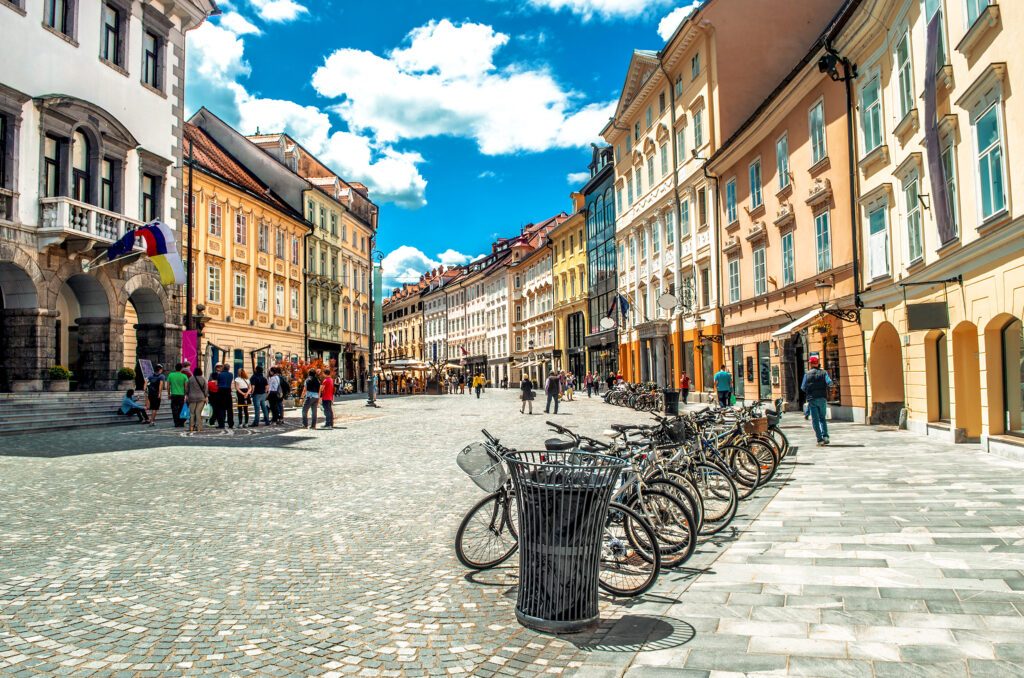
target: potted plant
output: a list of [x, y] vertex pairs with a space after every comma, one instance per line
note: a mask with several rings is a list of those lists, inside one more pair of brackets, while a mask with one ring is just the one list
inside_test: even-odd
[[129, 367], [122, 367], [117, 372], [118, 389], [122, 391], [129, 389], [134, 388], [135, 384], [136, 374], [134, 369]]
[[66, 367], [59, 365], [54, 365], [48, 369], [49, 380], [47, 383], [47, 391], [54, 392], [69, 392], [69, 381], [72, 374]]

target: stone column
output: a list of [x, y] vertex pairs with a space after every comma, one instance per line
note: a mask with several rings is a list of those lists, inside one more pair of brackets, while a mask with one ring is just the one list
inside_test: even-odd
[[148, 359], [155, 365], [159, 363], [164, 364], [167, 372], [172, 370], [174, 364], [180, 361], [180, 326], [159, 323], [133, 325], [137, 338], [137, 358]]
[[664, 379], [665, 369], [664, 340], [660, 338], [653, 341], [654, 346], [655, 380], [658, 386], [663, 388], [665, 385], [665, 377]]
[[71, 368], [81, 390], [112, 390], [116, 384], [116, 372], [123, 358], [123, 344], [121, 336], [123, 320], [118, 323], [105, 318], [80, 318], [76, 320], [78, 343], [78, 365]]
[[32, 309], [0, 309], [2, 332], [0, 339], [0, 370], [5, 386], [13, 392], [42, 391], [44, 376], [48, 367], [55, 363], [55, 341], [54, 322], [56, 312], [36, 308]]

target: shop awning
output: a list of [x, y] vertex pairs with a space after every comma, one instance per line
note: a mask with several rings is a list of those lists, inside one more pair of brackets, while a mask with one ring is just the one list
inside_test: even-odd
[[399, 369], [424, 370], [429, 367], [421, 361], [410, 359], [399, 359], [385, 364], [385, 367], [389, 369]]
[[797, 331], [802, 329], [822, 313], [819, 309], [812, 309], [805, 314], [793, 320], [786, 325], [782, 327], [770, 335], [774, 338], [783, 337], [787, 337]]

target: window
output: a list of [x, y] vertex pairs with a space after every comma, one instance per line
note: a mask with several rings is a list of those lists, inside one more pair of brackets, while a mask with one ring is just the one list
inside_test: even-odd
[[652, 249], [654, 253], [658, 253], [660, 250], [660, 239], [661, 226], [659, 221], [655, 220], [652, 225]]
[[701, 69], [700, 53], [698, 52], [694, 54], [691, 60], [691, 79], [694, 80], [699, 76]]
[[208, 226], [209, 234], [213, 236], [220, 237], [222, 234], [222, 208], [221, 204], [215, 201], [211, 200], [209, 208], [209, 217]]
[[868, 226], [869, 232], [868, 243], [869, 275], [872, 280], [889, 275], [889, 236], [886, 216], [887, 206], [883, 204], [871, 210], [868, 215]]
[[[927, 25], [936, 14], [943, 10], [944, 0], [924, 0], [924, 4], [925, 24]], [[945, 33], [945, 28], [940, 17], [940, 24], [939, 43], [937, 47], [937, 68], [941, 69], [947, 62], [945, 51], [946, 38]]]
[[666, 212], [665, 213], [666, 243], [671, 246], [674, 242], [674, 210], [671, 209]]
[[269, 296], [269, 283], [267, 279], [261, 278], [258, 281], [258, 312], [268, 312]]
[[642, 175], [641, 171], [638, 167], [635, 171], [635, 178], [636, 194], [638, 198], [643, 193], [642, 184]]
[[653, 111], [652, 106], [649, 105], [646, 110], [645, 119], [646, 124], [646, 128], [650, 128], [653, 123]]
[[778, 187], [780, 191], [790, 185], [790, 170], [789, 161], [788, 134], [784, 134], [776, 141], [776, 157], [777, 165]]
[[291, 289], [290, 310], [292, 317], [297, 317], [299, 312], [299, 296], [298, 289]]
[[908, 264], [917, 261], [923, 257], [921, 210], [919, 194], [918, 175], [914, 171], [905, 181], [903, 186], [908, 244], [907, 259]]
[[60, 161], [62, 153], [62, 141], [48, 135], [44, 138], [44, 192], [46, 197], [55, 197], [59, 195], [61, 182]]
[[663, 113], [665, 109], [666, 103], [666, 95], [664, 91], [659, 94], [659, 115]]
[[104, 3], [102, 10], [102, 29], [100, 51], [101, 58], [110, 63], [123, 67], [124, 63], [122, 48], [122, 11], [110, 3]]
[[899, 116], [901, 120], [914, 108], [913, 77], [909, 40], [909, 32], [904, 32], [896, 47], [896, 63], [900, 111]]
[[686, 155], [685, 148], [685, 129], [682, 128], [676, 131], [676, 143], [678, 156], [676, 161], [680, 164], [684, 164]]
[[634, 125], [634, 141], [639, 141], [641, 133], [641, 126], [638, 120]]
[[942, 149], [941, 160], [944, 181], [946, 185], [946, 192], [948, 212], [952, 231], [955, 236], [959, 236], [959, 206], [956, 171], [955, 149], [951, 144]]
[[880, 93], [880, 77], [876, 75], [861, 89], [861, 123], [865, 154], [869, 153], [882, 145], [882, 115]]
[[812, 158], [812, 165], [822, 161], [827, 155], [825, 134], [824, 115], [824, 102], [820, 101], [809, 110], [809, 126], [811, 142]]
[[669, 163], [668, 144], [662, 144], [660, 148], [661, 170], [662, 176], [667, 176], [669, 169]]
[[749, 172], [751, 210], [756, 209], [763, 204], [761, 173], [761, 161], [757, 158], [749, 167], [748, 174]]
[[683, 90], [683, 83], [681, 75], [678, 75], [675, 84], [675, 91], [676, 97], [681, 97]]
[[639, 235], [640, 245], [640, 253], [641, 259], [646, 259], [648, 254], [648, 249], [647, 244], [648, 240], [646, 231], [641, 231]]
[[71, 37], [72, 33], [72, 4], [73, 0], [44, 0], [44, 23], [51, 28], [58, 32]]
[[766, 251], [764, 246], [756, 248], [753, 252], [754, 284], [754, 291], [756, 297], [767, 293], [766, 267]]
[[985, 10], [992, 0], [966, 0], [967, 10], [967, 26], [969, 27], [974, 25], [978, 18]]
[[616, 205], [616, 212], [621, 214], [623, 207], [623, 191], [621, 187], [616, 187], [616, 197], [615, 201]]
[[634, 201], [634, 196], [632, 180], [631, 178], [627, 176], [626, 181], [628, 204], [630, 207]]
[[690, 231], [690, 207], [688, 199], [681, 202], [680, 211], [680, 224], [681, 232], [684, 237], [689, 235]]
[[697, 200], [699, 228], [703, 229], [703, 228], [707, 227], [707, 199], [706, 201], [707, 193], [706, 188], [703, 187], [697, 190]]
[[726, 217], [727, 225], [737, 221], [738, 217], [736, 198], [736, 179], [730, 179], [726, 185]]
[[632, 137], [627, 132], [626, 141], [626, 152], [627, 156], [631, 153], [632, 149]]
[[654, 159], [653, 155], [647, 158], [648, 187], [653, 187], [655, 182], [654, 163]]
[[246, 307], [246, 291], [247, 281], [245, 273], [236, 272], [234, 275], [234, 307]]
[[636, 239], [631, 237], [629, 242], [630, 248], [630, 265], [635, 267], [636, 263]]
[[207, 298], [210, 303], [221, 303], [221, 268], [214, 266], [208, 266], [208, 294]]
[[703, 136], [703, 108], [693, 113], [694, 137], [694, 146], [695, 150], [698, 149], [704, 145]]
[[782, 270], [783, 286], [793, 285], [795, 281], [795, 264], [794, 235], [792, 231], [783, 235], [781, 240], [782, 248]]
[[321, 251], [319, 258], [319, 271], [320, 275], [325, 276], [327, 275], [326, 252]]
[[[117, 211], [117, 206], [115, 199], [115, 193], [117, 162], [108, 158], [104, 158], [100, 164], [100, 199], [99, 206], [103, 209], [110, 211]], [[186, 219], [184, 223], [188, 223], [188, 216], [191, 212], [187, 203], [186, 206]], [[193, 204], [195, 199], [192, 195]]]
[[829, 211], [824, 211], [814, 217], [817, 267], [817, 272], [821, 273], [831, 269], [831, 257], [830, 234]]
[[268, 252], [269, 242], [269, 226], [266, 222], [261, 222], [258, 227], [258, 250], [265, 253]]
[[710, 306], [711, 290], [710, 269], [706, 267], [700, 269], [701, 288], [701, 307], [706, 308]]
[[89, 202], [91, 197], [90, 190], [91, 179], [90, 174], [90, 146], [86, 137], [81, 131], [77, 131], [73, 134], [71, 151], [72, 159], [72, 198], [81, 202]]
[[332, 280], [337, 280], [337, 269], [338, 261], [336, 255], [332, 254], [331, 259], [331, 276]]
[[978, 169], [981, 215], [981, 221], [983, 222], [1006, 209], [1006, 198], [1004, 176], [1002, 139], [1002, 126], [1000, 102], [997, 100], [990, 105], [973, 122], [978, 153]]
[[281, 229], [277, 229], [275, 236], [275, 253], [277, 258], [284, 259], [285, 257], [285, 232]]
[[235, 232], [234, 239], [236, 244], [245, 245], [247, 242], [247, 233], [248, 229], [247, 224], [247, 217], [240, 208], [235, 213]]
[[278, 316], [284, 316], [284, 286], [278, 283], [275, 287], [275, 314]]
[[[299, 238], [294, 236], [293, 236], [291, 240], [291, 262], [294, 266], [299, 264]], [[283, 249], [283, 241], [282, 243], [282, 251]], [[281, 256], [283, 259], [283, 251]]]
[[332, 235], [337, 235], [338, 232], [337, 227], [337, 214], [331, 211], [330, 216], [330, 231]]
[[729, 303], [737, 303], [740, 299], [740, 264], [739, 259], [734, 257], [728, 261], [729, 298]]
[[151, 174], [145, 173], [142, 175], [141, 186], [142, 196], [141, 215], [143, 222], [149, 222], [159, 218], [160, 212], [160, 178]]
[[156, 89], [161, 89], [162, 85], [161, 69], [162, 67], [160, 56], [162, 40], [159, 36], [149, 30], [143, 33], [143, 68], [142, 79], [144, 83]]

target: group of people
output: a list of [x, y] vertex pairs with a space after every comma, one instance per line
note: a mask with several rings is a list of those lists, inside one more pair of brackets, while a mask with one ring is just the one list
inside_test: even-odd
[[[227, 363], [215, 365], [210, 376], [205, 379], [201, 368], [194, 368], [186, 361], [176, 364], [172, 372], [165, 374], [163, 365], [157, 364], [146, 384], [146, 409], [135, 402], [135, 389], [127, 389], [119, 410], [124, 415], [138, 417], [140, 423], [154, 426], [165, 395], [169, 399], [174, 428], [186, 428], [191, 432], [202, 432], [204, 420], [210, 426], [235, 428], [236, 422], [240, 428], [259, 426], [261, 415], [265, 426], [284, 424], [284, 402], [291, 392], [290, 377], [279, 367], [272, 367], [266, 375], [262, 366], [255, 367], [251, 378], [244, 368], [235, 374]], [[323, 407], [326, 429], [334, 428], [333, 403], [335, 392], [335, 382], [330, 368], [315, 368], [308, 371], [302, 386], [303, 408], [303, 427], [315, 428], [318, 408]]]
[[383, 394], [411, 394], [420, 390], [422, 385], [422, 381], [419, 377], [403, 372], [399, 374], [386, 373], [380, 381], [380, 384]]

